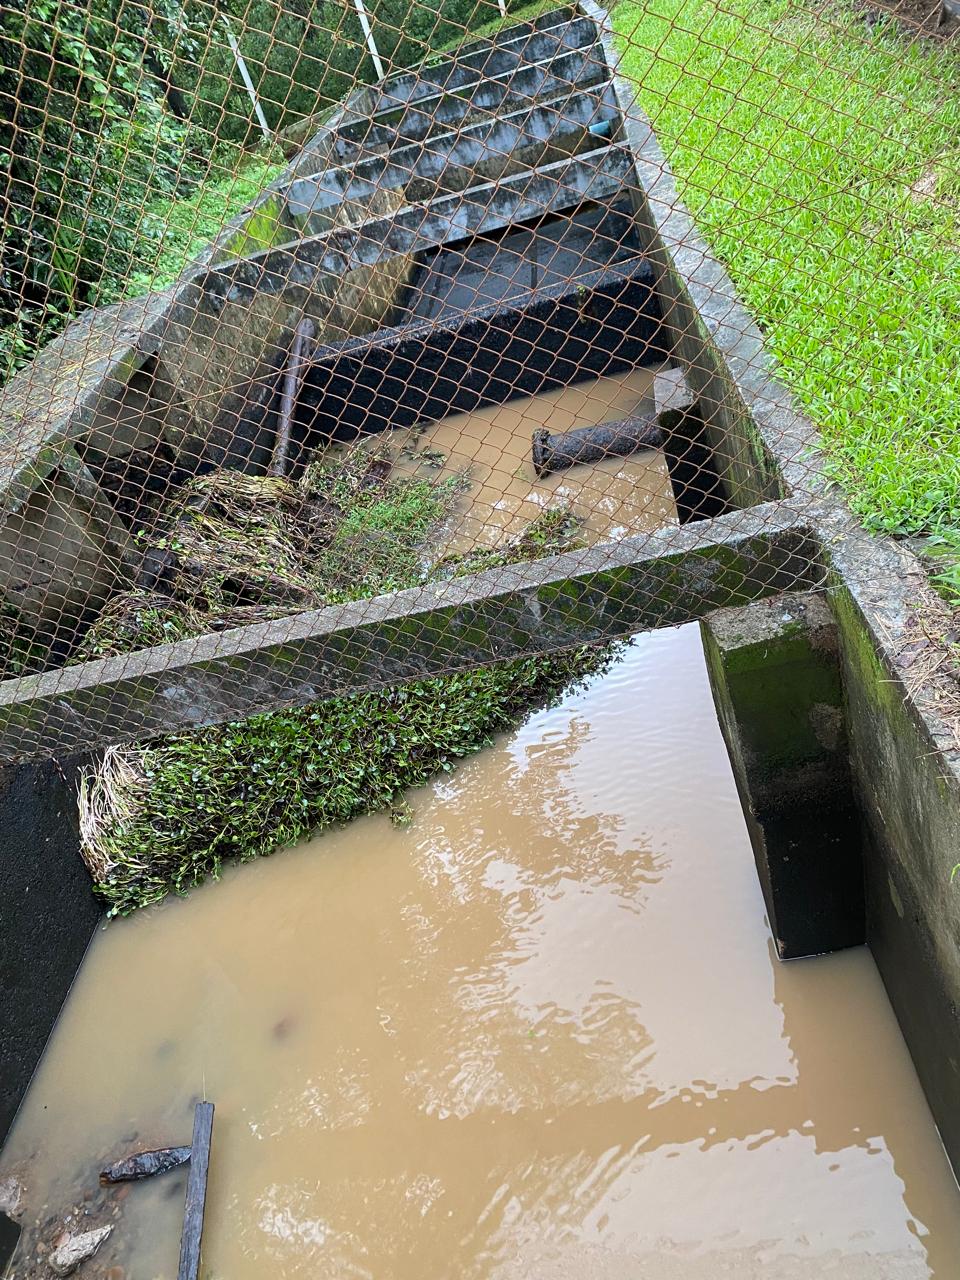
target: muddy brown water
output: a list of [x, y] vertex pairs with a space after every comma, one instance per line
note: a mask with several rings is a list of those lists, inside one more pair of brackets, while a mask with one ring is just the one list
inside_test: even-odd
[[444, 530], [443, 550], [455, 554], [481, 546], [494, 546], [519, 533], [543, 508], [567, 504], [583, 519], [587, 540], [618, 540], [628, 535], [647, 532], [676, 521], [676, 510], [666, 461], [660, 451], [644, 450], [628, 458], [612, 458], [537, 479], [531, 461], [531, 437], [540, 427], [558, 433], [636, 415], [653, 414], [653, 369], [638, 369], [622, 375], [605, 377], [443, 419], [423, 431], [389, 433], [370, 439], [371, 449], [386, 447], [404, 460], [402, 469], [428, 475], [432, 467], [466, 475], [471, 485]]
[[[188, 1141], [192, 1100], [205, 1093], [217, 1106], [203, 1273], [217, 1280], [346, 1277], [415, 1280], [722, 1280], [912, 1280], [955, 1276], [960, 1250], [960, 1198], [872, 960], [865, 950], [781, 966], [773, 957], [744, 824], [716, 723], [696, 628], [643, 637], [608, 674], [412, 797], [414, 823], [402, 830], [375, 816], [224, 876], [223, 880], [98, 934], [2, 1161], [27, 1170], [32, 1214], [67, 1203], [124, 1144]], [[89, 1270], [100, 1275], [119, 1260], [130, 1280], [175, 1276], [184, 1181], [182, 1173], [130, 1188], [114, 1238]]]

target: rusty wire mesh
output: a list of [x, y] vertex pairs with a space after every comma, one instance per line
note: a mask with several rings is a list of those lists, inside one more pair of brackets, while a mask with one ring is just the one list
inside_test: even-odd
[[[822, 581], [821, 554], [803, 507], [823, 496], [822, 465], [806, 427], [766, 376], [757, 334], [708, 248], [723, 261], [828, 444], [827, 467], [872, 527], [939, 538], [947, 578], [957, 499], [955, 364], [957, 72], [948, 10], [682, 0], [643, 5], [502, 7], [488, 0], [211, 3], [199, 0], [1, 1], [5, 42], [0, 60], [2, 263], [0, 538], [2, 758], [63, 754], [343, 692], [696, 617], [712, 607]], [[695, 220], [679, 205], [664, 150]]]

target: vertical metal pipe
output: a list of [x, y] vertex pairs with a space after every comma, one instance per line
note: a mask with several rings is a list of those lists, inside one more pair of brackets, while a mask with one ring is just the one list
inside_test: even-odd
[[355, 5], [367, 45], [373, 61], [378, 79], [382, 81], [385, 77], [385, 72], [370, 25], [363, 0], [354, 0]]
[[268, 144], [272, 142], [272, 137], [254, 86], [238, 44], [225, 14], [221, 14], [221, 20], [225, 28], [229, 44], [262, 132], [264, 139]]

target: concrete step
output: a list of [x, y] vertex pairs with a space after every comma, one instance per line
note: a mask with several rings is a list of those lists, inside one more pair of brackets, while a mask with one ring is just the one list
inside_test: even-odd
[[[405, 206], [389, 216], [372, 218], [353, 227], [332, 229], [324, 234], [213, 267], [196, 284], [215, 312], [220, 298], [241, 299], [247, 291], [310, 291], [325, 273], [338, 276], [361, 267], [374, 266], [395, 256], [421, 253], [438, 246], [497, 231], [507, 226], [576, 207], [585, 201], [604, 202], [622, 191], [634, 164], [628, 145], [615, 143], [503, 179], [449, 195], [441, 195], [423, 205]], [[204, 301], [197, 299], [196, 310], [206, 309]]]
[[455, 92], [484, 79], [495, 77], [524, 65], [530, 65], [568, 51], [574, 51], [594, 44], [598, 38], [597, 26], [588, 18], [561, 19], [555, 25], [532, 32], [521, 32], [512, 38], [483, 47], [385, 83], [371, 107], [373, 113], [388, 111], [433, 94]]
[[384, 189], [404, 189], [406, 203], [428, 201], [438, 194], [450, 193], [510, 176], [585, 150], [595, 149], [611, 131], [618, 115], [611, 87], [606, 85], [534, 107], [527, 106], [503, 117], [488, 117], [464, 128], [332, 170], [318, 176], [294, 181], [286, 191], [286, 211], [298, 234], [319, 234], [332, 224], [332, 213], [348, 200], [363, 202]]
[[534, 225], [520, 227], [493, 238], [479, 238], [465, 245], [445, 246], [425, 256], [404, 300], [407, 322], [431, 320], [448, 325], [465, 313], [492, 306], [519, 305], [537, 291], [565, 284], [575, 286], [585, 277], [598, 271], [609, 273], [642, 256], [630, 200], [621, 200], [537, 221]]
[[562, 54], [539, 63], [520, 66], [499, 76], [479, 82], [463, 93], [431, 95], [401, 109], [343, 125], [338, 129], [336, 150], [340, 160], [351, 161], [451, 131], [485, 115], [501, 115], [607, 81], [612, 77], [601, 45], [595, 44], [585, 49]]

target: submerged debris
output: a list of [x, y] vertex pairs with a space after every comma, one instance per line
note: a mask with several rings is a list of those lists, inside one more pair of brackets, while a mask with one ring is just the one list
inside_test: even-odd
[[200, 614], [189, 606], [167, 595], [148, 591], [128, 591], [114, 598], [105, 606], [79, 646], [76, 657], [80, 660], [112, 656], [185, 638], [198, 632], [203, 626]]
[[177, 1146], [139, 1152], [120, 1160], [109, 1166], [100, 1173], [100, 1185], [107, 1185], [120, 1182], [137, 1181], [164, 1174], [187, 1163], [191, 1157], [191, 1146]]
[[464, 484], [460, 476], [430, 479], [392, 476], [391, 460], [357, 448], [334, 460], [311, 464], [298, 482], [279, 476], [252, 476], [228, 469], [188, 480], [162, 526], [145, 541], [140, 585], [111, 599], [91, 626], [74, 657], [80, 661], [116, 655], [210, 632], [274, 620], [295, 611], [366, 595], [417, 579], [431, 565], [430, 544]]
[[191, 1149], [190, 1171], [186, 1193], [178, 1275], [178, 1280], [197, 1280], [200, 1262], [202, 1236], [214, 1116], [214, 1105], [206, 1100], [196, 1103]]
[[50, 1268], [58, 1276], [68, 1276], [84, 1262], [95, 1255], [102, 1245], [112, 1233], [113, 1227], [109, 1225], [81, 1233], [69, 1235], [59, 1243], [49, 1257]]
[[297, 486], [281, 477], [253, 477], [237, 471], [221, 471], [193, 480], [184, 488], [161, 537], [152, 544], [155, 550], [166, 552], [167, 562], [158, 586], [181, 603], [204, 614], [238, 606], [285, 605], [289, 607], [311, 607], [317, 600], [316, 584], [303, 557], [301, 525], [307, 498]]
[[578, 428], [562, 433], [555, 434], [543, 429], [533, 431], [531, 453], [535, 474], [540, 477], [578, 465], [594, 463], [618, 456], [627, 456], [643, 449], [660, 448], [663, 443], [663, 434], [655, 417], [630, 417], [622, 421]]

